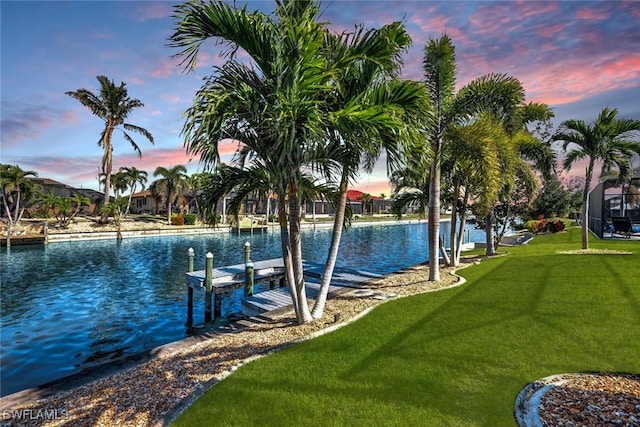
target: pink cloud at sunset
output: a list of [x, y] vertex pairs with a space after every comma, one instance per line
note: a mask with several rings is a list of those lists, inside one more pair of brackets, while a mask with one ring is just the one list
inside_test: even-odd
[[517, 12], [517, 18], [524, 19], [532, 17], [548, 16], [559, 12], [558, 2], [533, 2], [526, 0], [517, 0], [515, 4]]
[[150, 73], [152, 77], [157, 78], [164, 78], [173, 75], [176, 71], [176, 65], [178, 62], [177, 60], [167, 59], [160, 62]]
[[170, 16], [172, 12], [172, 8], [173, 4], [166, 2], [143, 2], [138, 4], [140, 5], [136, 8], [137, 10], [137, 17], [138, 21], [143, 22], [149, 20], [162, 19], [166, 18]]
[[[536, 29], [535, 28], [535, 33], [539, 36], [546, 38], [554, 37], [555, 36], [561, 34], [564, 28], [564, 24], [554, 24], [546, 26], [542, 26]], [[550, 42], [547, 46], [550, 46]]]
[[565, 64], [553, 66], [541, 72], [520, 76], [527, 90], [527, 94], [533, 99], [550, 104], [563, 104], [585, 98], [601, 92], [623, 87], [632, 87], [637, 85], [637, 81], [640, 77], [640, 55], [636, 58], [628, 57], [615, 58], [596, 66], [599, 72], [593, 73], [594, 65], [586, 62], [582, 59], [576, 59], [572, 64], [570, 60]]
[[605, 20], [609, 18], [609, 13], [603, 13], [594, 9], [588, 8], [581, 8], [576, 11], [576, 17], [582, 20], [593, 21], [601, 20]]

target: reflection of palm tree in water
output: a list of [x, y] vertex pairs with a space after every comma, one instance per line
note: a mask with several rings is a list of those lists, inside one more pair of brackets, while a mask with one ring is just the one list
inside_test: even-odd
[[[80, 366], [113, 361], [121, 357], [130, 346], [124, 346], [123, 342], [131, 341], [125, 335], [130, 335], [133, 331], [132, 327], [127, 327], [127, 320], [122, 318], [122, 302], [130, 299], [125, 297], [127, 285], [118, 280], [110, 281], [108, 286], [95, 286], [94, 303], [90, 317], [91, 327], [89, 334], [90, 343], [87, 349], [89, 353], [85, 354]], [[101, 258], [102, 270], [118, 271], [124, 267], [121, 263], [127, 259], [127, 255], [122, 252], [123, 246], [119, 243], [115, 251], [105, 251]], [[130, 307], [134, 312], [136, 308]]]

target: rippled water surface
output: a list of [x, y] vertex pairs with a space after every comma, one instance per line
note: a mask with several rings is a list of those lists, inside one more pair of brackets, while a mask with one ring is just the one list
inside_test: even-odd
[[[0, 252], [1, 282], [1, 394], [5, 395], [75, 373], [84, 368], [156, 347], [185, 337], [187, 250], [192, 247], [195, 251], [195, 269], [203, 269], [206, 251], [213, 252], [215, 267], [242, 263], [244, 243], [250, 241], [253, 261], [281, 257], [279, 232], [253, 234], [214, 233], [204, 236], [169, 236], [124, 239], [120, 244], [113, 240], [54, 243], [44, 246], [14, 246]], [[428, 260], [426, 223], [392, 225], [356, 226], [343, 234], [338, 266], [357, 268], [377, 273], [386, 273]], [[306, 260], [325, 263], [330, 241], [330, 228], [303, 230], [303, 255]], [[240, 311], [241, 291], [223, 299], [223, 316]], [[202, 320], [203, 304], [199, 295], [194, 315], [195, 322]], [[481, 241], [484, 233], [472, 229], [472, 240]]]

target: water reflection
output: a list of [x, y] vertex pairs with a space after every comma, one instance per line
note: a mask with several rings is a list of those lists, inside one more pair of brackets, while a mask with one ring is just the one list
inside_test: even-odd
[[[215, 266], [243, 263], [245, 240], [252, 244], [252, 260], [262, 260], [280, 256], [280, 237], [276, 232], [240, 235], [224, 233], [196, 236], [173, 236], [126, 239], [119, 243], [109, 240], [56, 243], [45, 246], [14, 246], [0, 252], [1, 283], [0, 300], [2, 323], [0, 355], [2, 367], [1, 380], [3, 395], [53, 380], [93, 365], [152, 348], [185, 337], [186, 291], [184, 276], [187, 266], [187, 252], [190, 247], [196, 251], [195, 269], [204, 269], [206, 252], [213, 252]], [[357, 226], [344, 233], [337, 265], [362, 269], [377, 273], [387, 273], [428, 259], [426, 224], [383, 226]], [[325, 262], [331, 236], [329, 227], [305, 230], [302, 237], [304, 257], [310, 261]], [[224, 298], [223, 316], [240, 310], [241, 290], [237, 296]], [[202, 319], [202, 296], [197, 294], [195, 320]]]

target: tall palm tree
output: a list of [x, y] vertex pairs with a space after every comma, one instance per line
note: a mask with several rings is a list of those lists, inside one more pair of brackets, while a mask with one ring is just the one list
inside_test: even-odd
[[[109, 195], [111, 186], [110, 182], [113, 165], [113, 149], [112, 138], [114, 130], [120, 130], [125, 138], [132, 146], [140, 158], [142, 151], [126, 131], [135, 132], [143, 136], [153, 144], [154, 140], [150, 132], [142, 127], [125, 122], [130, 114], [136, 109], [145, 106], [139, 99], [130, 98], [124, 81], [118, 86], [111, 80], [104, 76], [96, 76], [100, 86], [100, 92], [96, 94], [86, 89], [82, 88], [75, 91], [69, 91], [65, 93], [76, 99], [83, 105], [89, 108], [93, 114], [104, 121], [104, 127], [97, 144], [104, 150], [101, 165], [105, 177], [104, 190], [104, 203], [108, 204], [110, 200]], [[102, 219], [107, 219], [105, 214]]]
[[477, 215], [486, 215], [497, 199], [503, 176], [507, 171], [505, 163], [500, 161], [509, 150], [509, 140], [501, 124], [489, 115], [483, 114], [476, 120], [463, 126], [452, 127], [449, 132], [448, 144], [444, 147], [442, 161], [444, 173], [442, 177], [444, 185], [443, 197], [452, 205], [449, 240], [451, 254], [447, 254], [443, 244], [441, 250], [446, 264], [450, 266], [458, 266], [468, 209], [472, 200], [474, 209]]
[[[326, 25], [315, 22], [321, 10], [316, 2], [296, 1], [278, 1], [274, 16], [258, 12], [251, 12], [220, 1], [208, 2], [190, 2], [175, 7], [176, 31], [171, 37], [171, 46], [181, 48], [180, 55], [189, 68], [194, 68], [201, 44], [210, 37], [229, 46], [231, 55], [227, 63], [216, 69], [217, 75], [211, 77], [197, 94], [193, 106], [187, 113], [185, 128], [187, 151], [192, 154], [199, 154], [202, 162], [210, 168], [219, 164], [218, 142], [224, 138], [234, 138], [242, 142], [242, 151], [238, 157], [241, 165], [260, 161], [272, 177], [272, 189], [279, 199], [279, 217], [283, 257], [298, 323], [311, 322], [303, 276], [300, 230], [302, 194], [304, 179], [303, 167], [318, 167], [317, 150], [324, 128], [322, 101], [328, 95], [333, 75], [327, 59], [322, 55]], [[235, 61], [232, 54], [241, 47], [252, 60], [251, 66]]]
[[[546, 178], [555, 172], [556, 156], [555, 151], [551, 149], [550, 142], [537, 132], [528, 130], [534, 127], [539, 128], [550, 120], [554, 115], [549, 106], [545, 104], [531, 102], [505, 108], [499, 105], [494, 107], [490, 112], [496, 121], [500, 123], [508, 140], [500, 144], [499, 159], [501, 166], [502, 173], [496, 178], [496, 182], [500, 182], [500, 190], [497, 197], [486, 212], [476, 214], [484, 218], [486, 247], [485, 255], [493, 257], [500, 237], [505, 231], [508, 224], [508, 219], [514, 203], [512, 199], [516, 197], [525, 199], [532, 203], [536, 196], [539, 188], [538, 180], [535, 175], [535, 169]], [[499, 205], [502, 212], [499, 219], [496, 215], [496, 209]], [[504, 224], [501, 228], [495, 228], [498, 219]]]
[[125, 212], [125, 216], [129, 214], [131, 203], [132, 196], [135, 192], [139, 183], [143, 191], [147, 182], [148, 174], [146, 171], [140, 170], [133, 166], [131, 167], [122, 167], [118, 170], [123, 173], [125, 177], [125, 180], [130, 190], [127, 207]]
[[21, 204], [24, 194], [30, 195], [35, 186], [29, 177], [37, 177], [37, 172], [29, 170], [23, 170], [17, 165], [2, 164], [0, 167], [0, 182], [2, 202], [10, 225], [14, 225], [20, 221], [25, 210], [25, 206]]
[[327, 51], [336, 68], [335, 86], [327, 105], [328, 116], [333, 118], [326, 132], [326, 140], [330, 142], [329, 147], [330, 157], [340, 166], [339, 197], [336, 207], [331, 242], [323, 275], [323, 280], [312, 313], [314, 319], [322, 316], [337, 257], [347, 209], [347, 194], [349, 183], [356, 177], [361, 166], [367, 171], [371, 171], [376, 160], [384, 150], [387, 155], [387, 165], [390, 169], [403, 162], [405, 148], [415, 136], [426, 96], [424, 89], [419, 83], [397, 79], [402, 65], [401, 53], [409, 47], [411, 40], [401, 23], [396, 22], [377, 29], [365, 30], [358, 26], [354, 32], [326, 37]]
[[429, 258], [429, 281], [440, 281], [438, 248], [440, 227], [441, 165], [443, 148], [447, 142], [447, 132], [449, 128], [491, 107], [501, 106], [508, 109], [524, 100], [524, 92], [518, 79], [502, 74], [492, 74], [483, 76], [469, 83], [456, 92], [455, 88], [456, 72], [455, 49], [451, 40], [447, 35], [431, 39], [426, 44], [423, 63], [424, 73], [424, 82], [431, 102], [427, 107], [426, 127], [433, 158], [429, 172], [430, 185], [429, 190], [429, 216], [428, 220]]
[[167, 224], [171, 225], [172, 206], [175, 200], [188, 189], [188, 181], [187, 168], [183, 165], [177, 165], [168, 169], [164, 167], [157, 167], [153, 173], [154, 177], [161, 177], [154, 182], [156, 189], [164, 194], [164, 199], [166, 204], [167, 218]]
[[582, 249], [588, 249], [588, 199], [591, 183], [596, 162], [602, 162], [600, 177], [606, 176], [616, 169], [620, 183], [628, 180], [632, 173], [631, 160], [634, 154], [640, 154], [640, 141], [631, 139], [639, 138], [640, 126], [640, 120], [628, 119], [617, 119], [618, 110], [606, 108], [602, 110], [592, 125], [588, 125], [584, 121], [571, 119], [562, 123], [552, 139], [556, 141], [563, 141], [563, 149], [566, 154], [563, 165], [565, 169], [570, 169], [576, 162], [584, 159], [588, 160], [582, 197]]

